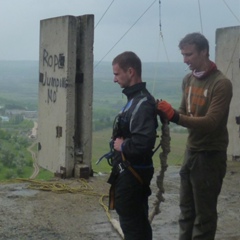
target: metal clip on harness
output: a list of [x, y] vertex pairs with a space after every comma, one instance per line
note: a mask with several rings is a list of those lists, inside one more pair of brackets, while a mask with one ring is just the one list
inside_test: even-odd
[[114, 153], [114, 149], [113, 144], [114, 146], [114, 141], [111, 139], [109, 143], [110, 151], [102, 156], [103, 157], [100, 157], [96, 163], [97, 166], [104, 158], [106, 158], [109, 165], [112, 166], [112, 162], [113, 158], [112, 160]]

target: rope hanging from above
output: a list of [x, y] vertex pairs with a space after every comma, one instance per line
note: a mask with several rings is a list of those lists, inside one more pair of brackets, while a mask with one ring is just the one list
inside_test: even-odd
[[170, 151], [170, 139], [171, 141], [170, 134], [169, 125], [167, 121], [166, 121], [162, 124], [162, 128], [161, 126], [162, 133], [160, 141], [162, 151], [161, 151], [159, 155], [160, 161], [160, 169], [159, 174], [157, 177], [156, 183], [158, 188], [158, 192], [156, 194], [156, 199], [154, 203], [153, 204], [154, 207], [152, 211], [149, 215], [149, 221], [151, 224], [154, 217], [154, 216], [160, 213], [160, 204], [162, 201], [163, 203], [165, 199], [164, 199], [163, 195], [165, 191], [164, 186], [164, 174], [168, 167], [167, 161], [167, 157]]

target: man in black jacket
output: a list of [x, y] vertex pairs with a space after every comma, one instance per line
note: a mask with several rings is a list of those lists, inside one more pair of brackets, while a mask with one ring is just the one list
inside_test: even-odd
[[110, 205], [111, 209], [115, 208], [119, 216], [120, 224], [126, 240], [152, 240], [152, 230], [148, 218], [148, 198], [151, 193], [150, 184], [154, 171], [152, 159], [153, 152], [156, 136], [156, 130], [158, 126], [156, 114], [155, 100], [151, 95], [146, 88], [146, 83], [142, 82], [141, 75], [141, 61], [135, 53], [131, 52], [123, 52], [114, 58], [112, 63], [114, 78], [114, 82], [119, 84], [127, 98], [127, 103], [116, 118], [113, 131], [113, 144], [114, 148], [113, 167], [111, 175], [108, 183], [112, 184], [110, 193], [114, 193], [114, 207]]

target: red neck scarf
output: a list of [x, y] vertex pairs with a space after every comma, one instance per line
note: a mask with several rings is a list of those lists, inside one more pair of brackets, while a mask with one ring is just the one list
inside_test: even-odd
[[208, 70], [207, 71], [197, 72], [194, 70], [192, 74], [197, 78], [200, 79], [202, 79], [208, 76], [214, 71], [218, 68], [217, 67], [215, 63], [211, 61], [210, 64], [210, 66]]

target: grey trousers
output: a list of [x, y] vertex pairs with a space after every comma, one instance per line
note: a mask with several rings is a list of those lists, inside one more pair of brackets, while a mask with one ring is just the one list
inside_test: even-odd
[[179, 225], [180, 229], [179, 236], [179, 240], [214, 240], [217, 226], [217, 201], [221, 190], [222, 184], [226, 171], [226, 163], [227, 157], [225, 151], [197, 152], [192, 152], [187, 150], [185, 154], [185, 159], [180, 171], [181, 184], [180, 185], [180, 212]]

